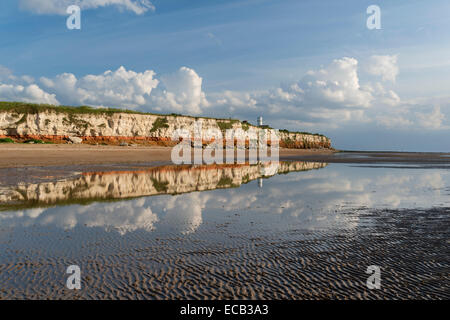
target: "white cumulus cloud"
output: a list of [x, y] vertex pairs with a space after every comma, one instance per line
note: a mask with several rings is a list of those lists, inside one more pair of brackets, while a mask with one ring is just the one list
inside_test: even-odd
[[27, 86], [10, 84], [4, 84], [0, 83], [0, 100], [7, 101], [20, 101], [34, 103], [59, 104], [59, 103], [54, 94], [50, 94], [44, 91], [39, 87], [35, 83]]
[[388, 81], [395, 82], [397, 76], [399, 72], [399, 68], [397, 64], [398, 56], [396, 55], [374, 55], [369, 58], [369, 61], [366, 67], [366, 71], [370, 74], [382, 77], [383, 81]]
[[20, 8], [37, 14], [51, 14], [66, 15], [67, 8], [71, 5], [77, 5], [82, 9], [95, 9], [100, 7], [115, 6], [123, 10], [123, 9], [131, 11], [139, 15], [151, 10], [155, 9], [154, 5], [148, 0], [19, 0], [19, 4]]
[[302, 81], [302, 85], [304, 86], [305, 98], [309, 101], [316, 103], [325, 103], [330, 107], [333, 103], [337, 106], [352, 107], [368, 107], [372, 99], [371, 93], [360, 86], [357, 70], [358, 65], [358, 61], [353, 58], [344, 57], [340, 59], [336, 59], [326, 68], [321, 69], [317, 71], [309, 71], [307, 75]]
[[43, 87], [48, 91], [55, 94], [66, 104], [88, 105], [101, 106], [109, 106], [135, 108], [145, 105], [149, 101], [152, 90], [157, 87], [159, 81], [154, 78], [155, 72], [151, 70], [147, 70], [141, 73], [127, 70], [122, 66], [114, 71], [106, 70], [103, 74], [95, 75], [87, 75], [79, 79], [74, 75], [70, 73], [62, 73], [51, 79], [43, 77], [40, 80]]
[[421, 112], [416, 113], [417, 118], [420, 125], [425, 128], [434, 129], [439, 129], [443, 128], [447, 129], [450, 127], [444, 124], [445, 116], [441, 111], [441, 110], [440, 106], [435, 106], [430, 113], [419, 113]]
[[187, 112], [193, 114], [198, 114], [202, 112], [202, 108], [210, 106], [202, 89], [202, 83], [203, 79], [192, 69], [185, 67], [181, 67], [177, 72], [162, 76], [161, 80], [164, 87], [160, 93], [155, 97], [154, 101], [158, 111], [167, 110], [178, 112]]
[[358, 61], [353, 58], [344, 57], [340, 59], [335, 59], [327, 66], [317, 70], [311, 70], [298, 81], [276, 88], [250, 93], [234, 92], [228, 91], [223, 94], [212, 95], [216, 100], [212, 103], [217, 111], [227, 109], [236, 116], [254, 118], [258, 115], [266, 115], [275, 120], [294, 121], [302, 127], [317, 127], [320, 122], [329, 126], [336, 126], [340, 122], [355, 119], [361, 119], [362, 110], [369, 108], [375, 98], [372, 86], [361, 86], [358, 74]]
[[174, 112], [188, 114], [201, 114], [210, 105], [202, 88], [202, 79], [193, 69], [182, 67], [174, 73], [163, 75], [158, 78], [153, 70], [147, 70], [140, 72], [129, 70], [122, 66], [115, 70], [108, 70], [99, 74], [90, 74], [79, 77], [71, 73], [61, 73], [51, 78], [41, 77], [37, 84], [31, 76], [16, 76], [8, 69], [0, 65], [0, 99], [5, 100], [71, 105], [87, 105], [97, 107], [110, 107], [136, 109], [143, 111], [162, 112], [167, 113]]

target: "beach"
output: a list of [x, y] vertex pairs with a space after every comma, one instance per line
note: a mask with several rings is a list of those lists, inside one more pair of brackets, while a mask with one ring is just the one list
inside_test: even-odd
[[[73, 145], [1, 145], [0, 178], [0, 299], [449, 299], [448, 249], [450, 209], [450, 156], [443, 153], [341, 152], [329, 150], [280, 150], [280, 163], [191, 165], [173, 165], [170, 161], [170, 148]], [[66, 285], [66, 268], [71, 265], [79, 266], [81, 271], [81, 290], [70, 290]], [[367, 287], [368, 267], [376, 265], [381, 269], [381, 288], [373, 290]]]

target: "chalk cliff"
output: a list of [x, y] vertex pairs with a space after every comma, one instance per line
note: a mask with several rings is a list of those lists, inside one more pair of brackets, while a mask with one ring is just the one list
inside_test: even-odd
[[[69, 141], [69, 137], [80, 137], [84, 143], [97, 143], [118, 144], [122, 142], [129, 142], [145, 144], [153, 144], [157, 143], [172, 145], [179, 141], [172, 141], [176, 130], [181, 129], [193, 132], [194, 122], [202, 121], [203, 140], [207, 142], [215, 139], [211, 137], [211, 132], [219, 131], [223, 133], [228, 129], [239, 129], [244, 140], [247, 135], [255, 135], [260, 128], [245, 121], [185, 116], [173, 114], [165, 115], [142, 113], [125, 110], [107, 109], [95, 109], [87, 107], [61, 107], [20, 103], [0, 102], [0, 137], [9, 137], [17, 140], [36, 139], [47, 141], [63, 143]], [[331, 140], [323, 135], [280, 130], [278, 134], [280, 147], [295, 148], [331, 148]], [[272, 128], [267, 128], [268, 137], [273, 132]]]

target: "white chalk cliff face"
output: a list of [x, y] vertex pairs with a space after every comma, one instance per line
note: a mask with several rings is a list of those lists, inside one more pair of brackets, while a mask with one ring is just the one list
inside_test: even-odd
[[[206, 140], [217, 139], [217, 131], [225, 137], [225, 130], [233, 129], [237, 132], [236, 139], [243, 139], [247, 136], [257, 136], [259, 128], [255, 126], [235, 120], [225, 120], [173, 115], [156, 115], [119, 112], [102, 114], [92, 113], [61, 112], [50, 109], [49, 110], [32, 113], [20, 113], [9, 111], [0, 111], [0, 137], [29, 137], [53, 140], [61, 140], [69, 136], [81, 137], [85, 142], [96, 141], [108, 142], [119, 139], [126, 140], [156, 140], [168, 141], [177, 136], [177, 131], [184, 130], [193, 135], [195, 122], [202, 125], [202, 139]], [[324, 136], [283, 131], [276, 132], [272, 129], [267, 129], [267, 137], [276, 134], [279, 138], [281, 147], [303, 148], [322, 147], [328, 148], [332, 145], [330, 140]]]

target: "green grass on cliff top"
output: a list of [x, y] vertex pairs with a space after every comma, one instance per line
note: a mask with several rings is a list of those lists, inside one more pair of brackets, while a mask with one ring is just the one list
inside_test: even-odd
[[[12, 102], [0, 101], [0, 112], [14, 112], [20, 114], [36, 114], [41, 112], [50, 111], [57, 113], [82, 114], [96, 114], [111, 115], [116, 113], [139, 114], [143, 115], [168, 116], [176, 117], [179, 116], [188, 117], [198, 119], [212, 119], [220, 121], [234, 122], [238, 122], [242, 123], [243, 122], [237, 119], [225, 118], [200, 117], [184, 115], [172, 113], [170, 114], [160, 114], [136, 111], [132, 110], [113, 108], [96, 108], [88, 106], [81, 106], [77, 107], [69, 106], [58, 106], [47, 104], [38, 104], [22, 102]], [[287, 132], [301, 134], [306, 134], [324, 137], [324, 135], [316, 133], [314, 134], [306, 132], [292, 131], [283, 129], [279, 132]]]

